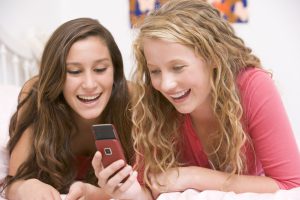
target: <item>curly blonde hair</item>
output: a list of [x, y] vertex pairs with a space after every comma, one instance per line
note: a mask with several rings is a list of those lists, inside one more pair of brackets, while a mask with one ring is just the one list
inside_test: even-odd
[[216, 133], [213, 138], [210, 138], [212, 151], [207, 152], [209, 160], [215, 169], [235, 174], [240, 174], [246, 171], [243, 147], [248, 138], [244, 130], [241, 120], [243, 116], [243, 110], [239, 93], [236, 83], [236, 79], [239, 72], [246, 67], [261, 67], [259, 59], [251, 53], [251, 49], [246, 47], [242, 39], [236, 36], [233, 29], [228, 22], [221, 18], [219, 11], [204, 1], [198, 0], [171, 0], [159, 9], [150, 13], [138, 27], [139, 31], [134, 43], [134, 50], [136, 61], [136, 68], [133, 75], [133, 80], [136, 84], [136, 94], [134, 98], [133, 111], [132, 115], [133, 119], [133, 127], [134, 147], [137, 153], [137, 163], [144, 163], [139, 167], [143, 168], [145, 184], [150, 185], [148, 174], [163, 172], [172, 167], [181, 166], [178, 149], [181, 139], [180, 128], [183, 122], [183, 115], [177, 112], [170, 102], [152, 87], [149, 73], [143, 49], [143, 40], [146, 38], [164, 40], [181, 44], [193, 49], [207, 64], [210, 68], [211, 100], [211, 107], [217, 120], [219, 129]]

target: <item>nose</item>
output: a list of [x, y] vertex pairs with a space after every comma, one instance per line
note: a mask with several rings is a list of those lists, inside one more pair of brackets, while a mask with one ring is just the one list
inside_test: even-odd
[[165, 92], [169, 92], [176, 88], [177, 84], [176, 78], [174, 77], [175, 76], [169, 73], [164, 73], [166, 74], [162, 74], [161, 86], [161, 90]]
[[87, 72], [86, 72], [83, 77], [82, 86], [85, 89], [93, 89], [97, 86], [95, 76], [93, 73]]

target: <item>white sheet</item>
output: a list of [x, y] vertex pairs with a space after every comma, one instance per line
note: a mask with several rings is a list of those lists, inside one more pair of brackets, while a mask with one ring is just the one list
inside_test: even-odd
[[7, 174], [8, 162], [8, 152], [6, 148], [6, 145], [9, 138], [8, 133], [8, 127], [10, 119], [13, 113], [16, 109], [18, 96], [20, 89], [20, 87], [14, 86], [4, 85], [0, 85], [0, 97], [1, 95], [0, 102], [0, 183], [6, 175]]
[[300, 200], [300, 187], [289, 190], [280, 190], [275, 193], [260, 193], [262, 194], [254, 193], [242, 193], [238, 194], [231, 192], [225, 192], [209, 190], [201, 192], [191, 189], [189, 189], [181, 193], [180, 192], [166, 193], [161, 195], [156, 199], [159, 200]]

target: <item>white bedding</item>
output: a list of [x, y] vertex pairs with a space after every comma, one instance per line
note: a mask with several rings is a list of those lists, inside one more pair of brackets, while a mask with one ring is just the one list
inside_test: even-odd
[[[209, 190], [201, 192], [191, 189], [187, 190], [183, 192], [165, 193], [159, 196], [156, 200], [300, 200], [300, 187], [290, 190], [280, 190], [273, 194], [266, 194], [248, 193], [236, 194], [232, 192], [225, 192]], [[12, 114], [16, 109], [18, 94], [21, 88], [14, 86], [6, 86], [0, 85], [0, 143], [0, 184], [3, 179], [7, 173], [8, 161], [8, 153], [5, 147], [8, 139], [8, 128], [9, 120]], [[62, 199], [64, 199], [66, 195], [61, 195]], [[300, 147], [300, 141], [298, 138], [298, 143]], [[3, 199], [0, 197], [1, 200]]]
[[161, 195], [156, 199], [159, 200], [300, 200], [300, 187], [289, 190], [280, 190], [275, 193], [264, 193], [260, 194], [256, 193], [242, 193], [238, 194], [231, 192], [225, 192], [210, 190], [205, 191], [201, 192], [191, 189], [189, 189], [181, 193], [180, 192], [166, 193]]
[[2, 179], [6, 176], [7, 172], [8, 160], [8, 153], [5, 147], [7, 143], [8, 139], [8, 126], [10, 118], [12, 114], [16, 109], [17, 104], [17, 100], [20, 89], [19, 87], [15, 86], [4, 85], [0, 85], [0, 97], [1, 95], [0, 102], [0, 182], [4, 180]]

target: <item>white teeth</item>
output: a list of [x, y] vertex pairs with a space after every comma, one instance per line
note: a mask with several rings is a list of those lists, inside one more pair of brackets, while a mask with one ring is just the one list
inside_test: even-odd
[[90, 101], [95, 99], [100, 95], [90, 96], [84, 96], [78, 95], [79, 98], [85, 100]]
[[173, 98], [179, 98], [186, 94], [189, 90], [184, 90], [186, 91], [182, 91], [177, 93], [173, 95], [169, 95]]

